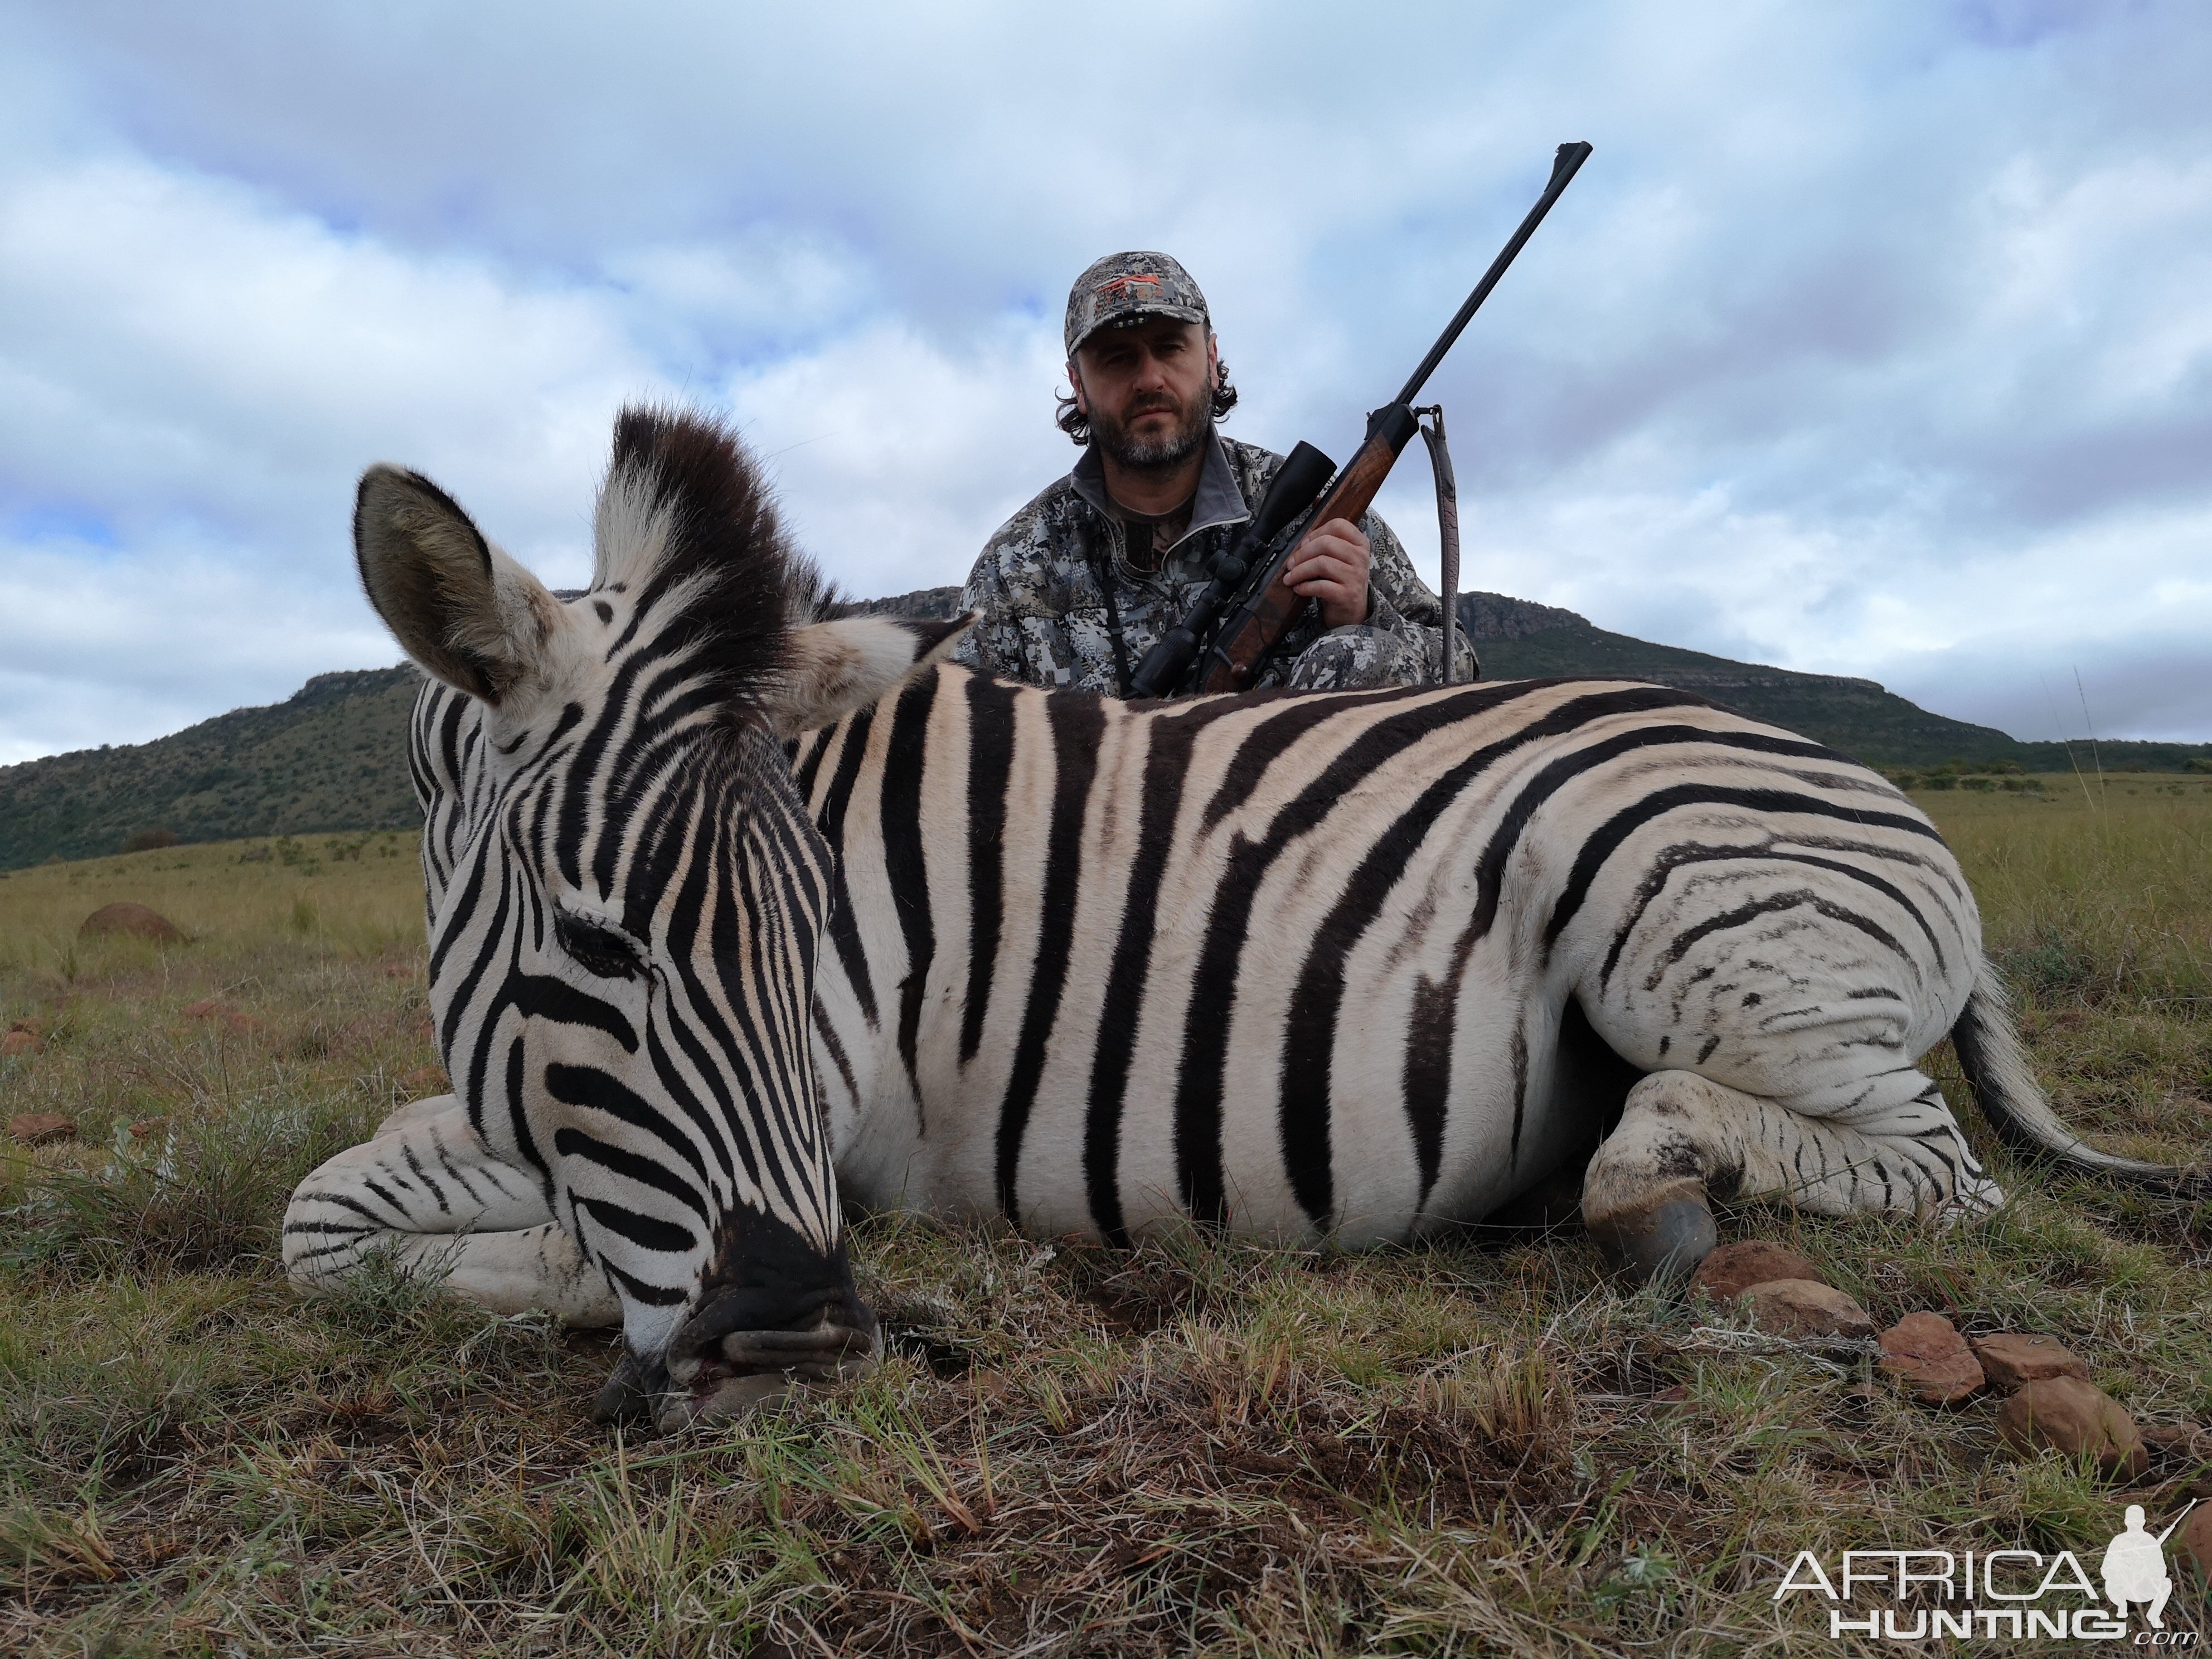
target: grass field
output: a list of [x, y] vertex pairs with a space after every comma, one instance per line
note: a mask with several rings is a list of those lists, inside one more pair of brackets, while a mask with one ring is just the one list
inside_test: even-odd
[[[0, 1651], [35, 1655], [1650, 1654], [1838, 1651], [1817, 1598], [1772, 1599], [1796, 1552], [1891, 1546], [2100, 1553], [2134, 1500], [2161, 1527], [2191, 1494], [2212, 1497], [2212, 1468], [2167, 1461], [2125, 1491], [2051, 1455], [2023, 1462], [1998, 1448], [1987, 1399], [1939, 1413], [1905, 1403], [1849, 1351], [1819, 1352], [1747, 1334], [1709, 1306], [1612, 1289], [1581, 1237], [1334, 1257], [1186, 1243], [1121, 1255], [883, 1219], [857, 1228], [862, 1285], [896, 1334], [892, 1357], [871, 1380], [741, 1425], [668, 1443], [609, 1436], [584, 1416], [612, 1357], [603, 1337], [472, 1312], [398, 1279], [313, 1304], [290, 1297], [273, 1261], [274, 1225], [299, 1175], [438, 1080], [425, 1012], [418, 873], [404, 836], [198, 847], [20, 872], [0, 884], [0, 1020], [33, 1031], [0, 1066], [4, 1115], [59, 1111], [80, 1127], [74, 1144], [0, 1147]], [[2112, 1148], [2193, 1162], [2212, 1144], [2212, 794], [2203, 783], [2120, 776], [2093, 801], [2069, 775], [2035, 795], [1957, 791], [1919, 797], [1960, 848], [2054, 1098]], [[2014, 1197], [1992, 1222], [1952, 1236], [1872, 1218], [1829, 1223], [1758, 1209], [1723, 1218], [1723, 1237], [1778, 1237], [1803, 1249], [1884, 1322], [1928, 1307], [1967, 1328], [2057, 1331], [2143, 1423], [2212, 1422], [2212, 1213], [2017, 1168], [1990, 1146], [1951, 1073], [1948, 1086]], [[76, 939], [82, 916], [115, 898], [152, 904], [191, 936], [178, 947]], [[2207, 1628], [2203, 1585], [2182, 1570], [2169, 1629]]]

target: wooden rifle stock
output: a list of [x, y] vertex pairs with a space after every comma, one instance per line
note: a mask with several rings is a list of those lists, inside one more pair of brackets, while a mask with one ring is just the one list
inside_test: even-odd
[[1304, 532], [1255, 574], [1244, 598], [1228, 613], [1202, 661], [1199, 690], [1205, 693], [1249, 690], [1274, 646], [1294, 627], [1310, 601], [1284, 586], [1279, 579], [1313, 532], [1328, 522], [1357, 520], [1369, 509], [1402, 451], [1418, 428], [1418, 422], [1405, 403], [1389, 405], [1370, 416], [1367, 437], [1314, 507]]

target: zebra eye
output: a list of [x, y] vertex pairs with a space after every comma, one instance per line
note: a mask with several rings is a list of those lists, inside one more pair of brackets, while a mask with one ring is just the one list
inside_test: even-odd
[[635, 977], [641, 965], [637, 946], [625, 936], [610, 927], [568, 913], [562, 913], [556, 917], [555, 933], [564, 951], [589, 972], [603, 978]]

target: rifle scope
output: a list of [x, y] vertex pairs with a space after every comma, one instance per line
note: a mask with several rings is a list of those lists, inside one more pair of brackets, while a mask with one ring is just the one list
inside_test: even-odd
[[1310, 443], [1301, 441], [1273, 476], [1256, 510], [1212, 570], [1210, 582], [1181, 623], [1151, 648], [1131, 681], [1129, 695], [1135, 698], [1157, 697], [1176, 689], [1200, 647], [1199, 631], [1235, 593], [1265, 550], [1314, 502], [1335, 471], [1335, 463]]

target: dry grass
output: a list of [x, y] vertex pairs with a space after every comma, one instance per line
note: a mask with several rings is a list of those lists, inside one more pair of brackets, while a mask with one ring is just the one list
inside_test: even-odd
[[[1193, 1237], [1122, 1255], [886, 1219], [858, 1228], [862, 1281], [893, 1332], [892, 1358], [868, 1382], [718, 1433], [659, 1443], [607, 1437], [583, 1419], [611, 1356], [600, 1338], [472, 1312], [394, 1276], [313, 1304], [289, 1297], [270, 1256], [278, 1208], [298, 1174], [434, 1079], [422, 1003], [417, 876], [377, 837], [341, 860], [321, 837], [282, 860], [238, 864], [239, 847], [171, 850], [20, 873], [0, 885], [0, 1019], [37, 1025], [43, 1046], [0, 1063], [7, 1112], [67, 1111], [84, 1138], [0, 1162], [0, 1650], [36, 1654], [1602, 1654], [1835, 1650], [1811, 1607], [1771, 1596], [1795, 1552], [1874, 1545], [2101, 1548], [2124, 1495], [2066, 1462], [1999, 1454], [1986, 1401], [1936, 1413], [1864, 1382], [1866, 1358], [1744, 1337], [1708, 1308], [1613, 1290], [1582, 1238], [1468, 1242], [1357, 1257], [1258, 1251]], [[2201, 1158], [2212, 1127], [2212, 802], [2124, 791], [2102, 802], [1952, 793], [1926, 798], [1968, 861], [2055, 1093], [2116, 1145]], [[1971, 1328], [2057, 1330], [2144, 1421], [2212, 1420], [2212, 1261], [2203, 1209], [2009, 1170], [2016, 1201], [1990, 1224], [1954, 1237], [1871, 1218], [1834, 1224], [1754, 1210], [1727, 1225], [1793, 1242], [1885, 1318], [1928, 1306]], [[77, 918], [126, 896], [161, 908], [194, 936], [181, 948], [75, 941]], [[2165, 1465], [2136, 1493], [2166, 1515], [2212, 1471]], [[2203, 1590], [2189, 1580], [2168, 1626], [2203, 1627]]]

